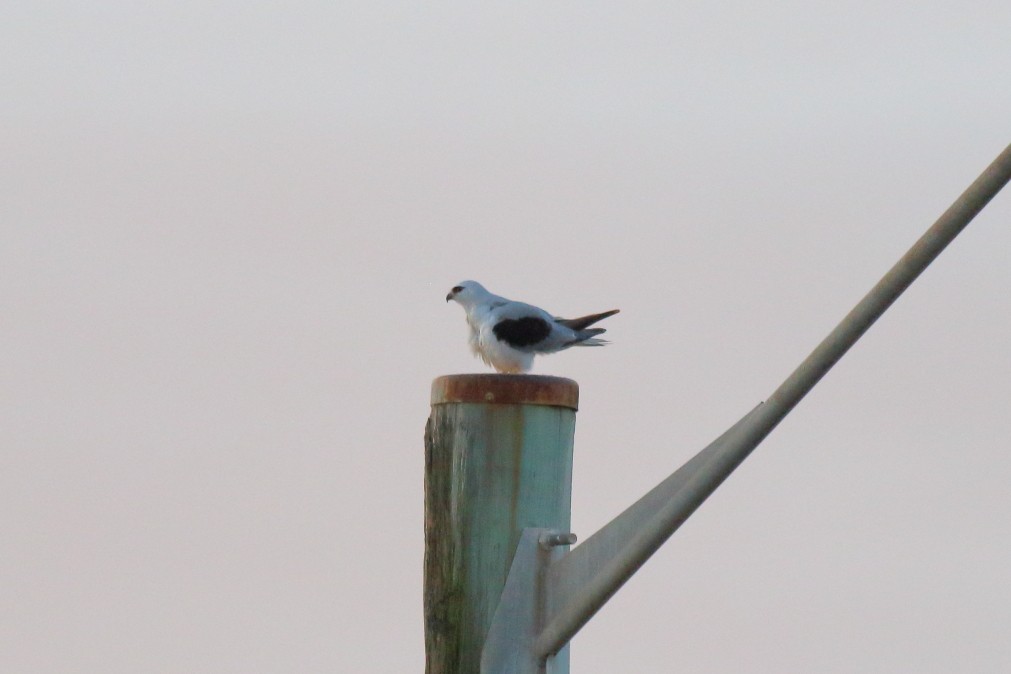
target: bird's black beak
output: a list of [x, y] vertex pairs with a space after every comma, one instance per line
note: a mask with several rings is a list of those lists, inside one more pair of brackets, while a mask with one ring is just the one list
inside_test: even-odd
[[454, 294], [455, 293], [451, 292], [446, 295], [446, 301], [447, 303], [453, 298]]

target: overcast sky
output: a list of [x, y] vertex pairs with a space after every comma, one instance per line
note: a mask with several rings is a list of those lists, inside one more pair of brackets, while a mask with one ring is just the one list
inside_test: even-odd
[[[563, 315], [622, 308], [607, 324], [611, 347], [570, 351], [537, 361], [534, 371], [579, 381], [572, 527], [583, 540], [767, 396], [1011, 139], [1011, 3], [710, 3], [54, 2], [13, 0], [0, 7], [0, 669], [19, 674], [422, 672], [424, 663], [422, 611], [422, 435], [434, 376], [486, 370], [467, 350], [463, 313], [443, 296], [463, 278]], [[1011, 442], [1011, 225], [1011, 194], [1001, 194], [727, 482], [574, 640], [572, 673], [1011, 672]]]

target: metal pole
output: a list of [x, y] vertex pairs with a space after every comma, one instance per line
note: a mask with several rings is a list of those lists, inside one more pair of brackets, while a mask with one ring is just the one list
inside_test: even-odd
[[[556, 377], [501, 375], [454, 375], [437, 378], [432, 384], [432, 412], [426, 429], [424, 608], [427, 674], [478, 674], [483, 648], [524, 530], [538, 528], [567, 534], [570, 524], [572, 457], [578, 387], [574, 381]], [[568, 674], [567, 651], [563, 651], [553, 662], [552, 672]], [[549, 533], [545, 539], [549, 544], [555, 539]], [[569, 539], [557, 534], [559, 543]]]
[[766, 410], [761, 423], [751, 434], [758, 443], [792, 409], [923, 271], [1011, 179], [1011, 145], [1009, 145], [940, 217], [934, 224], [888, 272], [766, 401]]
[[[550, 598], [554, 588], [563, 590], [551, 602], [555, 604], [546, 626], [534, 644], [535, 653], [549, 655], [563, 646], [729, 475], [795, 406], [919, 275], [1011, 179], [1011, 148], [1010, 144], [818, 346], [765, 402], [718, 441], [712, 459], [692, 472], [668, 502], [658, 509], [648, 524], [637, 528], [622, 547], [603, 557], [601, 566], [593, 570], [577, 590], [569, 590], [574, 584], [561, 578], [552, 579], [549, 571], [548, 593]], [[581, 548], [592, 543], [593, 537], [567, 555], [575, 560]], [[564, 557], [556, 566], [560, 571], [566, 565]]]

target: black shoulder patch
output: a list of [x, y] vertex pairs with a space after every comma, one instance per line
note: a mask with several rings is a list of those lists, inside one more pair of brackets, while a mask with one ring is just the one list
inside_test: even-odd
[[524, 317], [517, 319], [509, 319], [503, 320], [493, 326], [492, 330], [498, 340], [516, 348], [528, 347], [544, 340], [551, 332], [551, 325], [546, 321], [537, 317]]

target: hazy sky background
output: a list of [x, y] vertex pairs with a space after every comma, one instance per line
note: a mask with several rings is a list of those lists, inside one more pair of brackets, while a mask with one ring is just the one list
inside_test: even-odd
[[[563, 315], [622, 308], [607, 324], [613, 345], [540, 359], [534, 370], [579, 381], [573, 527], [584, 539], [767, 396], [1011, 139], [1011, 3], [706, 3], [6, 2], [0, 13], [0, 672], [33, 674], [422, 672], [422, 435], [434, 376], [485, 370], [467, 351], [462, 310], [442, 301], [449, 287], [466, 278]], [[572, 672], [1011, 672], [1011, 455], [1011, 317], [1011, 193], [999, 196], [742, 467], [578, 636], [572, 647]]]

